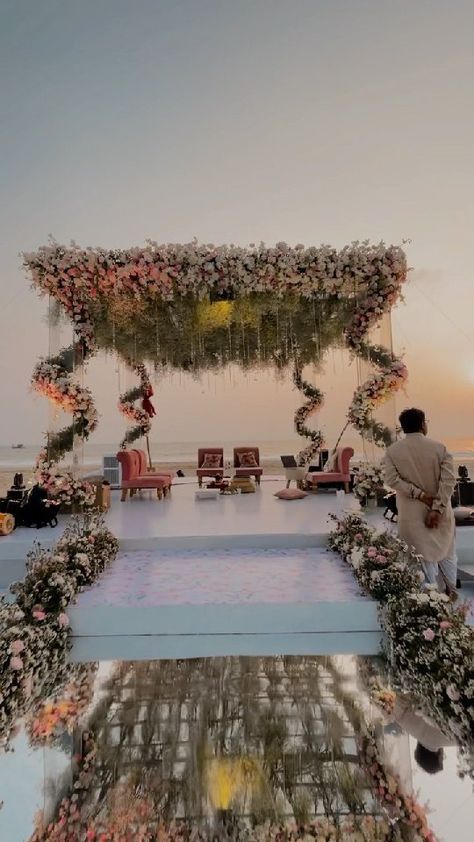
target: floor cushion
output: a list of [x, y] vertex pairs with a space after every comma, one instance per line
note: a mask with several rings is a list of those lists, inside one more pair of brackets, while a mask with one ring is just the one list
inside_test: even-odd
[[289, 500], [293, 500], [302, 499], [308, 496], [306, 492], [300, 489], [296, 488], [285, 488], [275, 493], [274, 496], [280, 499]]
[[454, 509], [455, 522], [458, 526], [463, 525], [474, 525], [474, 509], [469, 507], [458, 507]]
[[218, 488], [214, 489], [200, 489], [195, 492], [195, 498], [198, 500], [217, 499], [220, 493]]

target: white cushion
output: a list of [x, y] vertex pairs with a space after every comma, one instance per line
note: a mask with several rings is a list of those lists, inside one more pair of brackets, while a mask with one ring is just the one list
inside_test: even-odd
[[337, 451], [330, 454], [328, 459], [325, 465], [324, 464], [323, 472], [328, 473], [338, 472], [338, 456]]
[[195, 492], [195, 498], [199, 500], [212, 499], [216, 499], [220, 495], [219, 489], [200, 489]]

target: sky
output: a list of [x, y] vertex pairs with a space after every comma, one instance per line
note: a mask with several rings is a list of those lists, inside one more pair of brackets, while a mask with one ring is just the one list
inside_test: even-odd
[[[474, 437], [474, 343], [472, 265], [474, 218], [474, 49], [474, 4], [467, 0], [234, 0], [0, 0], [0, 186], [0, 375], [1, 379], [0, 444], [38, 442], [49, 418], [45, 400], [30, 393], [29, 381], [36, 359], [49, 348], [44, 305], [30, 288], [21, 268], [20, 251], [36, 249], [52, 234], [58, 241], [117, 248], [141, 244], [145, 239], [248, 244], [255, 241], [343, 245], [359, 238], [400, 244], [405, 238], [411, 272], [404, 303], [393, 314], [394, 342], [409, 366], [410, 384], [396, 405], [416, 404], [426, 408], [433, 433], [446, 439]], [[272, 373], [246, 376], [225, 372], [197, 383], [178, 375], [156, 383], [158, 417], [151, 437], [162, 441], [224, 438], [283, 439], [292, 435], [292, 415], [299, 402], [290, 382], [276, 382]], [[90, 365], [86, 381], [93, 389], [101, 416], [96, 442], [119, 440], [124, 426], [115, 406], [127, 375], [111, 360], [98, 357]], [[339, 432], [355, 381], [354, 369], [336, 352], [328, 356], [325, 373], [315, 376], [328, 394], [321, 420], [329, 438]]]

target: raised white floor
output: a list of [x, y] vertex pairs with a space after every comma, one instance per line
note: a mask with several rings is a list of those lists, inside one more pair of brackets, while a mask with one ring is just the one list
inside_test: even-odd
[[248, 549], [244, 548], [136, 551], [122, 553], [94, 586], [83, 592], [69, 612], [73, 637], [73, 659], [87, 661], [98, 648], [102, 659], [118, 658], [169, 657], [181, 658], [224, 654], [286, 654], [303, 653], [354, 652], [372, 654], [380, 648], [380, 634], [375, 603], [362, 594], [350, 568], [337, 556], [317, 547], [300, 548]]
[[[331, 513], [340, 514], [343, 509], [335, 494], [322, 492], [297, 501], [281, 501], [273, 493], [285, 486], [283, 477], [264, 481], [254, 494], [218, 497], [214, 500], [195, 500], [196, 483], [176, 483], [169, 499], [161, 501], [147, 492], [122, 504], [116, 492], [106, 523], [119, 540], [121, 555], [97, 585], [82, 594], [71, 612], [74, 645], [71, 658], [78, 660], [159, 658], [235, 654], [316, 654], [346, 652], [373, 654], [379, 650], [380, 636], [375, 604], [360, 594], [349, 567], [325, 552]], [[11, 582], [24, 576], [26, 555], [35, 539], [47, 547], [57, 541], [68, 518], [62, 518], [58, 529], [20, 530], [0, 540], [0, 587], [7, 588]], [[458, 529], [458, 537], [469, 553], [474, 545], [474, 527]], [[368, 516], [374, 526], [391, 528], [379, 510]], [[352, 496], [343, 499], [344, 508], [359, 509]]]
[[[324, 546], [330, 526], [330, 514], [342, 512], [334, 493], [321, 492], [296, 501], [283, 501], [274, 497], [274, 492], [284, 487], [284, 478], [273, 477], [265, 480], [255, 494], [225, 496], [212, 500], [195, 500], [196, 484], [187, 480], [175, 484], [169, 498], [160, 502], [148, 491], [121, 504], [118, 492], [114, 492], [111, 510], [106, 517], [107, 525], [117, 537], [123, 550], [162, 549], [189, 549], [232, 546], [237, 547], [287, 547]], [[57, 529], [44, 528], [40, 530], [20, 528], [10, 535], [0, 538], [0, 589], [8, 588], [10, 583], [24, 576], [26, 556], [35, 540], [47, 547], [52, 546], [61, 534], [67, 519], [61, 516]], [[474, 526], [457, 528], [457, 543], [460, 562], [471, 565], [474, 561]], [[381, 509], [369, 516], [370, 522], [381, 528], [390, 528], [389, 522], [383, 519]], [[359, 508], [351, 495], [345, 498], [345, 506]]]
[[[329, 527], [329, 512], [337, 510], [335, 494], [311, 495], [299, 501], [281, 501], [274, 497], [274, 492], [284, 487], [283, 477], [264, 481], [254, 494], [220, 496], [214, 500], [196, 500], [197, 483], [177, 481], [169, 497], [159, 502], [153, 492], [145, 492], [121, 504], [118, 491], [113, 493], [112, 506], [106, 517], [106, 522], [124, 550], [157, 548], [189, 548], [231, 545], [245, 547], [324, 545]], [[53, 530], [47, 527], [40, 530], [20, 528], [8, 536], [0, 538], [0, 588], [8, 587], [9, 583], [24, 575], [26, 556], [35, 540], [45, 547], [51, 547], [61, 534], [68, 517], [60, 516], [59, 526]]]

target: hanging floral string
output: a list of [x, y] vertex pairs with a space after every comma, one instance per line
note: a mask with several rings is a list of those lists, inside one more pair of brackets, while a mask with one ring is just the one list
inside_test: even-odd
[[320, 409], [323, 403], [324, 399], [323, 393], [317, 388], [302, 378], [300, 367], [296, 363], [293, 374], [293, 382], [297, 389], [303, 393], [308, 400], [300, 407], [297, 410], [294, 417], [295, 429], [299, 436], [310, 439], [311, 443], [299, 452], [296, 458], [298, 466], [304, 466], [308, 464], [320, 450], [324, 444], [323, 433], [319, 430], [313, 430], [306, 426], [306, 419]]

